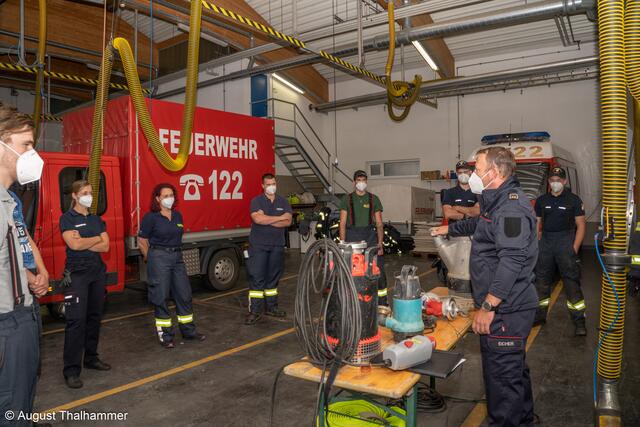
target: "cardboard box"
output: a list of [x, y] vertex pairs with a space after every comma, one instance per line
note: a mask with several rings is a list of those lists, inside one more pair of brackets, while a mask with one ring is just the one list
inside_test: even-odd
[[433, 170], [431, 171], [421, 171], [421, 180], [436, 180], [441, 179], [442, 175], [440, 170]]

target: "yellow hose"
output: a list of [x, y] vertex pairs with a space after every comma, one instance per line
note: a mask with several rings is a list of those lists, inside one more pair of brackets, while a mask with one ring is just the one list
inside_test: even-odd
[[34, 125], [34, 133], [35, 135], [34, 144], [37, 142], [42, 113], [42, 98], [41, 94], [44, 76], [43, 75], [46, 49], [47, 29], [47, 11], [46, 0], [39, 0], [39, 33], [36, 63], [38, 67], [36, 77], [35, 95], [33, 115]]
[[124, 38], [115, 38], [104, 51], [102, 65], [100, 73], [94, 115], [92, 137], [92, 146], [89, 170], [89, 181], [93, 187], [94, 201], [92, 212], [96, 211], [99, 191], [100, 164], [102, 149], [103, 121], [108, 99], [108, 92], [114, 48], [118, 51], [123, 65], [131, 98], [137, 115], [140, 126], [155, 156], [164, 168], [173, 172], [182, 170], [186, 165], [189, 154], [194, 115], [197, 97], [198, 61], [201, 21], [202, 5], [201, 1], [191, 1], [190, 20], [189, 24], [190, 28], [188, 46], [187, 71], [185, 90], [185, 99], [180, 143], [178, 153], [175, 159], [167, 152], [160, 140], [152, 121], [144, 99], [136, 64], [129, 43]]
[[[624, 0], [598, 0], [599, 47], [600, 53], [600, 81], [602, 132], [602, 195], [603, 207], [614, 221], [612, 233], [613, 238], [604, 242], [605, 250], [611, 252], [626, 253], [627, 247], [626, 222], [627, 195], [627, 103], [625, 69]], [[609, 274], [616, 288], [621, 304], [621, 314], [612, 331], [603, 339], [604, 335], [616, 317], [617, 311], [616, 298], [604, 272], [602, 278], [601, 306], [599, 338], [604, 340], [598, 354], [597, 371], [601, 378], [614, 380], [620, 377], [623, 345], [624, 313], [626, 298], [626, 274], [624, 269], [613, 269]]]
[[624, 16], [624, 33], [625, 53], [626, 73], [627, 85], [632, 95], [636, 100], [640, 100], [640, 2], [636, 1], [627, 1]]
[[[387, 61], [385, 69], [386, 81], [386, 86], [388, 98], [387, 103], [387, 111], [390, 118], [395, 121], [402, 121], [408, 116], [411, 106], [414, 104], [418, 97], [422, 80], [421, 75], [415, 75], [412, 83], [401, 81], [392, 81], [391, 75], [395, 56], [395, 45], [396, 41], [395, 34], [394, 1], [389, 1], [388, 6], [389, 44], [389, 49]], [[394, 106], [405, 108], [400, 115], [396, 115], [393, 109]]]

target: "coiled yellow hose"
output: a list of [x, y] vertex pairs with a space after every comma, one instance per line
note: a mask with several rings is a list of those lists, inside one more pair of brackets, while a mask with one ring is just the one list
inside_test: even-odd
[[37, 144], [42, 113], [42, 98], [41, 93], [44, 80], [44, 67], [46, 47], [47, 31], [47, 7], [46, 0], [39, 0], [39, 33], [36, 63], [38, 68], [36, 76], [36, 80], [34, 104], [33, 116], [34, 124], [34, 135], [35, 133], [34, 143]]
[[[417, 99], [419, 94], [422, 78], [420, 75], [415, 75], [412, 83], [401, 81], [392, 81], [391, 75], [395, 56], [395, 23], [394, 4], [393, 0], [388, 3], [389, 46], [388, 56], [385, 69], [387, 96], [387, 111], [391, 119], [395, 121], [402, 121], [408, 116], [411, 107]], [[403, 112], [397, 116], [393, 110], [393, 106], [404, 107]]]
[[178, 154], [174, 160], [160, 141], [145, 102], [135, 60], [128, 41], [122, 38], [115, 38], [104, 51], [98, 86], [94, 115], [92, 135], [92, 149], [88, 177], [94, 193], [94, 204], [91, 211], [96, 212], [99, 189], [100, 167], [103, 141], [103, 121], [108, 99], [108, 93], [113, 57], [113, 49], [117, 50], [122, 61], [130, 94], [138, 119], [141, 128], [155, 156], [164, 168], [173, 172], [182, 170], [186, 165], [189, 154], [194, 113], [197, 100], [198, 63], [202, 7], [201, 1], [191, 1], [190, 20], [189, 24], [190, 28], [188, 44], [187, 72], [185, 90], [185, 99], [183, 115], [183, 123]]
[[[627, 105], [625, 63], [624, 0], [598, 0], [598, 18], [600, 61], [600, 82], [602, 133], [602, 195], [603, 207], [614, 221], [612, 230], [613, 238], [604, 242], [605, 250], [624, 254], [627, 250], [626, 218], [627, 200]], [[616, 318], [617, 310], [616, 298], [604, 273], [602, 277], [601, 307], [599, 337], [603, 341], [598, 355], [597, 370], [600, 377], [608, 379], [618, 379], [621, 373], [624, 321], [624, 310], [626, 302], [626, 274], [624, 270], [615, 270], [608, 272], [620, 298], [622, 311], [612, 331], [603, 338], [607, 330]]]
[[625, 52], [626, 74], [627, 84], [632, 95], [636, 100], [640, 100], [640, 2], [636, 1], [627, 1], [624, 14], [624, 36]]

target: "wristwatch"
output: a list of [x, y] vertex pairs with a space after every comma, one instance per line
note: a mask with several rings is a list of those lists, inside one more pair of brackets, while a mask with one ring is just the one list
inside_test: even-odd
[[485, 300], [482, 304], [481, 307], [482, 310], [485, 311], [489, 312], [497, 310], [496, 309], [496, 307], [495, 307], [489, 302]]

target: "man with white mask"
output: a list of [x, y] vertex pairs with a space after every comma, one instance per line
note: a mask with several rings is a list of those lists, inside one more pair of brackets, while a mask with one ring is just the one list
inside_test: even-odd
[[382, 217], [383, 207], [379, 197], [367, 191], [367, 183], [368, 177], [365, 171], [358, 170], [353, 174], [354, 192], [346, 195], [341, 201], [340, 210], [339, 236], [341, 241], [352, 242], [366, 241], [369, 247], [377, 247], [377, 263], [380, 270], [380, 278], [378, 284], [378, 305], [388, 305], [387, 296], [387, 283], [384, 265], [384, 227]]
[[285, 198], [276, 194], [277, 189], [275, 176], [271, 173], [263, 174], [262, 181], [263, 193], [252, 199], [250, 206], [250, 212], [252, 223], [249, 241], [249, 258], [246, 263], [250, 281], [249, 294], [249, 313], [245, 320], [245, 325], [254, 325], [261, 317], [263, 313], [269, 316], [281, 318], [286, 316], [286, 313], [278, 308], [278, 283], [284, 269], [284, 261], [285, 233], [292, 221], [292, 208]]
[[536, 200], [535, 209], [538, 222], [538, 233], [540, 250], [536, 270], [536, 286], [539, 298], [539, 305], [535, 321], [536, 325], [545, 323], [550, 300], [551, 287], [555, 279], [556, 267], [562, 279], [567, 300], [567, 307], [575, 327], [574, 334], [578, 336], [586, 336], [585, 317], [586, 306], [581, 287], [580, 279], [581, 271], [578, 253], [585, 235], [586, 224], [584, 206], [581, 199], [567, 187], [566, 171], [559, 167], [553, 167], [548, 181], [550, 192], [541, 196]]
[[15, 181], [25, 184], [39, 180], [41, 175], [44, 163], [34, 149], [34, 128], [32, 120], [26, 115], [18, 112], [15, 108], [0, 103], [0, 341], [5, 349], [0, 367], [0, 384], [7, 386], [7, 398], [0, 403], [1, 425], [8, 424], [22, 426], [30, 426], [32, 422], [25, 420], [7, 419], [7, 414], [17, 415], [21, 412], [27, 414], [32, 413], [39, 359], [39, 331], [37, 311], [40, 307], [35, 304], [33, 295], [40, 296], [47, 292], [48, 284], [35, 288], [29, 284], [22, 254], [20, 238], [14, 219], [14, 210], [17, 204], [7, 190]]
[[472, 167], [466, 161], [462, 160], [456, 163], [456, 170], [458, 185], [449, 189], [443, 191], [441, 200], [442, 204], [443, 217], [450, 223], [471, 217], [478, 216], [480, 212], [477, 196], [470, 189], [469, 182], [472, 172]]
[[470, 264], [473, 298], [477, 309], [473, 321], [472, 330], [480, 336], [481, 353], [489, 422], [489, 426], [520, 425], [532, 425], [534, 420], [532, 391], [529, 369], [525, 360], [527, 339], [532, 327], [538, 300], [534, 283], [534, 270], [538, 254], [538, 241], [536, 231], [536, 220], [529, 201], [515, 176], [515, 159], [511, 150], [501, 147], [492, 147], [479, 150], [476, 156], [475, 171], [469, 181], [470, 189], [480, 196], [480, 216], [458, 221], [448, 226], [437, 227], [431, 230], [432, 235], [473, 236]]

